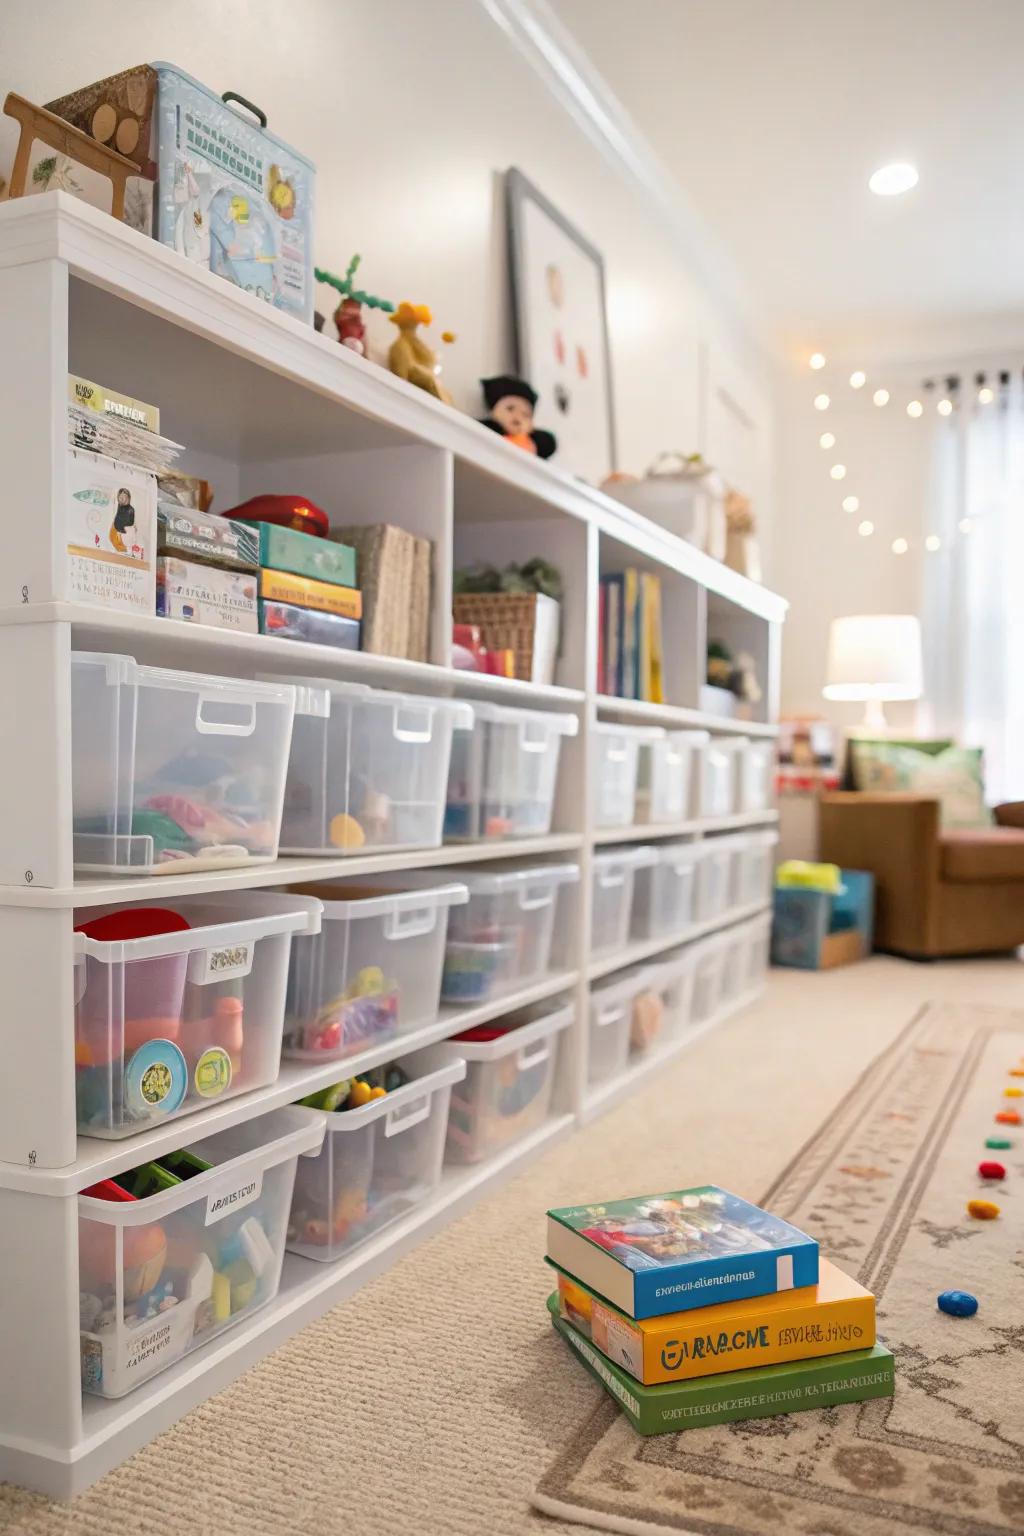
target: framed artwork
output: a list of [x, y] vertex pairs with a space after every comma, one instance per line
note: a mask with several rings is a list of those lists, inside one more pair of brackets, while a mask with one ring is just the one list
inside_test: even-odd
[[538, 392], [537, 424], [554, 432], [559, 444], [554, 463], [597, 485], [616, 465], [611, 365], [606, 316], [604, 266], [601, 255], [517, 168], [505, 173], [512, 300], [517, 373]]

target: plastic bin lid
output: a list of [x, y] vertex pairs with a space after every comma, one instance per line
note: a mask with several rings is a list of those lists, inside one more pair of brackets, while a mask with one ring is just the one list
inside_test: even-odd
[[377, 885], [374, 875], [367, 877], [304, 883], [293, 888], [297, 893], [315, 896], [323, 905], [323, 917], [327, 920], [351, 921], [385, 916], [395, 912], [466, 904], [470, 895], [464, 883], [452, 883], [406, 889], [393, 889], [383, 880]]
[[[449, 1049], [456, 1055], [468, 1061], [488, 1061], [495, 1060], [568, 1028], [574, 1016], [574, 1004], [568, 1003], [555, 1008], [539, 1017], [505, 1029], [498, 1037], [489, 1040], [469, 1039], [458, 1036], [452, 1037], [448, 1043]], [[475, 1031], [467, 1030], [466, 1035], [472, 1035]]]
[[643, 845], [644, 846], [615, 847], [608, 850], [594, 853], [592, 861], [596, 871], [604, 872], [615, 867], [630, 868], [646, 867], [655, 863], [659, 857], [659, 851], [655, 846]]
[[469, 897], [496, 894], [526, 885], [561, 884], [576, 883], [579, 878], [579, 866], [569, 863], [552, 864], [510, 861], [499, 866], [443, 871], [427, 869], [389, 872], [365, 878], [357, 883], [378, 885], [386, 889], [400, 889], [405, 886], [420, 887], [427, 885], [447, 873], [453, 874], [457, 881], [468, 888]]
[[694, 864], [698, 862], [705, 844], [694, 840], [677, 842], [671, 841], [662, 844], [657, 850], [657, 864], [671, 866], [681, 866], [685, 864]]
[[211, 694], [241, 702], [273, 701], [290, 703], [295, 694], [291, 679], [281, 676], [268, 676], [255, 681], [141, 665], [130, 655], [71, 651], [72, 666], [99, 666], [104, 668], [107, 685], [141, 685]]
[[603, 1004], [616, 1000], [621, 996], [636, 994], [648, 989], [651, 984], [655, 968], [646, 963], [628, 967], [613, 973], [592, 984], [591, 991], [591, 1003], [599, 1001]]
[[373, 706], [439, 710], [451, 715], [454, 729], [469, 729], [473, 722], [472, 708], [466, 702], [429, 694], [413, 694], [377, 688], [364, 683], [309, 676], [288, 677], [278, 674], [260, 674], [269, 681], [286, 681], [294, 685], [296, 692], [296, 714], [324, 718], [331, 716], [333, 699]]
[[465, 706], [471, 709], [474, 719], [497, 724], [527, 723], [534, 724], [542, 721], [552, 734], [572, 737], [578, 734], [579, 723], [576, 715], [550, 712], [533, 708], [505, 706], [483, 701], [472, 700]]
[[596, 721], [590, 729], [597, 734], [630, 737], [642, 744], [650, 743], [665, 737], [667, 733], [663, 727], [655, 726], [640, 726], [610, 721]]
[[695, 749], [707, 745], [710, 740], [710, 734], [707, 730], [686, 728], [682, 729], [669, 728], [666, 733], [670, 741], [678, 741], [687, 746]]

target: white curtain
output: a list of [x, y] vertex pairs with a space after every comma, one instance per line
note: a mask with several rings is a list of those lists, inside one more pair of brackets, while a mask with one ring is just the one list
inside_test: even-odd
[[1008, 385], [995, 388], [995, 399], [988, 405], [976, 402], [977, 389], [965, 387], [966, 402], [936, 428], [928, 532], [941, 538], [941, 547], [926, 557], [923, 619], [927, 698], [936, 734], [950, 734], [959, 744], [984, 748], [986, 795], [990, 803], [1024, 798], [1024, 395], [1019, 367]]

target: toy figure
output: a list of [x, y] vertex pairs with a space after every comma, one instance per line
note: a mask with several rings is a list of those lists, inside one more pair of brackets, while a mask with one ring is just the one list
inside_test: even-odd
[[547, 431], [533, 428], [533, 415], [538, 396], [529, 384], [512, 376], [496, 376], [480, 380], [488, 412], [483, 424], [519, 447], [544, 459], [550, 458], [556, 452], [557, 444], [554, 435]]
[[[390, 318], [400, 332], [389, 352], [389, 369], [399, 377], [423, 389], [446, 403], [451, 404], [451, 397], [439, 381], [440, 368], [435, 352], [415, 333], [420, 325], [429, 325], [432, 320], [432, 313], [428, 305], [415, 305], [403, 300]], [[441, 339], [447, 342], [455, 340], [451, 332], [444, 332]]]
[[340, 343], [361, 355], [366, 356], [365, 327], [362, 315], [362, 307], [376, 308], [392, 314], [395, 306], [389, 301], [353, 287], [354, 277], [362, 258], [357, 254], [351, 258], [344, 276], [340, 278], [324, 269], [315, 268], [314, 274], [317, 281], [334, 287], [341, 296], [334, 318]]

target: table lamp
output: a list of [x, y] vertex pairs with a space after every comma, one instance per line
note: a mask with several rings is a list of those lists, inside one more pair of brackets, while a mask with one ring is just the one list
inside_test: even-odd
[[883, 614], [846, 616], [833, 620], [830, 626], [826, 683], [823, 689], [824, 697], [836, 701], [863, 701], [866, 705], [861, 729], [883, 730], [886, 725], [883, 704], [888, 701], [907, 701], [919, 698], [922, 692], [922, 660], [920, 626], [916, 616]]

